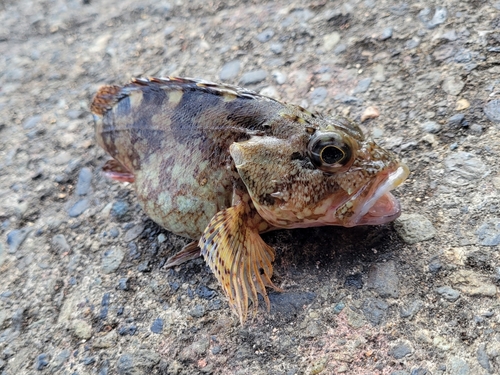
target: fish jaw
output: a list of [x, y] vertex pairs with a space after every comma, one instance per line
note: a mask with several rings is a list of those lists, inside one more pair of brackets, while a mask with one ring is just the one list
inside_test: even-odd
[[[378, 225], [387, 223], [392, 221], [401, 215], [401, 207], [399, 201], [389, 192], [404, 182], [408, 176], [410, 171], [404, 163], [400, 163], [396, 169], [386, 174], [382, 174], [372, 183], [363, 187], [357, 192], [345, 203], [340, 207], [336, 208], [339, 223], [334, 225], [341, 225], [346, 227], [350, 227], [362, 225]], [[345, 210], [345, 214], [341, 213]]]

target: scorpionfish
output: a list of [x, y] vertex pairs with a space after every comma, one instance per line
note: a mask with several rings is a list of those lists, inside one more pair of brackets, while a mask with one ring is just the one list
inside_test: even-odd
[[242, 323], [246, 320], [250, 306], [255, 317], [260, 293], [269, 309], [270, 303], [265, 287], [281, 290], [271, 281], [275, 251], [262, 240], [261, 233], [280, 228], [299, 228], [330, 225], [346, 226], [375, 225], [390, 222], [400, 215], [400, 204], [390, 192], [407, 178], [410, 170], [395, 155], [366, 138], [355, 123], [343, 117], [326, 116], [310, 112], [299, 106], [284, 103], [242, 88], [193, 79], [169, 77], [165, 78], [134, 79], [124, 86], [104, 86], [99, 89], [90, 107], [94, 114], [97, 143], [113, 158], [103, 167], [104, 173], [115, 180], [132, 182], [141, 206], [151, 219], [171, 232], [194, 240], [169, 260], [167, 266], [173, 266], [202, 255], [222, 287], [231, 307]]

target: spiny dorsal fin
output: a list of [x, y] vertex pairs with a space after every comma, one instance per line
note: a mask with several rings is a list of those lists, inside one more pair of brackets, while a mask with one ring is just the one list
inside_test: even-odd
[[275, 254], [274, 249], [266, 244], [259, 235], [259, 225], [263, 220], [254, 209], [250, 210], [247, 203], [241, 201], [234, 206], [217, 213], [206, 228], [198, 244], [207, 263], [222, 286], [224, 291], [228, 298], [231, 309], [238, 315], [241, 323], [245, 322], [248, 312], [248, 298], [252, 301], [253, 317], [256, 313], [258, 305], [258, 293], [263, 296], [269, 312], [270, 302], [266, 290], [266, 286], [281, 291], [271, 280], [273, 269], [272, 264]]
[[91, 105], [91, 111], [98, 116], [102, 116], [123, 98], [130, 95], [133, 91], [140, 90], [145, 87], [154, 87], [165, 90], [171, 90], [175, 89], [186, 90], [199, 90], [216, 95], [225, 96], [231, 96], [249, 99], [254, 99], [272, 101], [276, 100], [266, 97], [249, 90], [235, 86], [215, 83], [203, 80], [190, 78], [172, 77], [159, 78], [151, 77], [149, 78], [133, 78], [130, 83], [123, 86], [109, 85], [102, 86], [95, 95]]

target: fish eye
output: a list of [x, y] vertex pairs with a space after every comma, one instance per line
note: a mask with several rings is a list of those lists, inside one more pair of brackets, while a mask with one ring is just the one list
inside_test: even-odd
[[309, 158], [316, 167], [326, 173], [332, 173], [347, 170], [352, 164], [354, 157], [354, 149], [350, 141], [342, 134], [335, 132], [325, 132], [317, 131], [311, 138], [309, 142], [308, 149]]

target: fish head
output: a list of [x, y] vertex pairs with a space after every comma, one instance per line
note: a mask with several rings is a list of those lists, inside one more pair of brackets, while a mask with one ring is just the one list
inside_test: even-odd
[[399, 202], [390, 192], [404, 181], [409, 173], [408, 167], [391, 152], [379, 146], [372, 140], [366, 139], [358, 126], [350, 120], [339, 117], [318, 119], [318, 123], [306, 127], [301, 131], [288, 136], [254, 136], [247, 141], [233, 143], [230, 147], [230, 153], [240, 176], [258, 213], [271, 225], [281, 228], [291, 228], [333, 225], [349, 227], [361, 225], [374, 225], [387, 223], [397, 218], [401, 211]]

